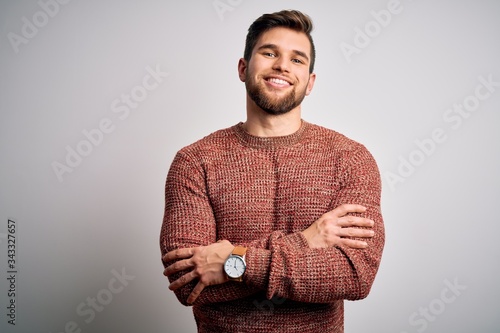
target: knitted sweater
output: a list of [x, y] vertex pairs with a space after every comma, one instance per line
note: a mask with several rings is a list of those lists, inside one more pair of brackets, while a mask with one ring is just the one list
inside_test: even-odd
[[[247, 332], [256, 333], [284, 332], [317, 333], [336, 333], [344, 331], [343, 300], [362, 299], [368, 295], [380, 263], [384, 241], [384, 230], [380, 207], [381, 182], [376, 162], [364, 146], [334, 131], [303, 121], [300, 129], [291, 135], [280, 137], [255, 137], [245, 132], [241, 124], [218, 131], [180, 150], [173, 160], [166, 181], [166, 206], [160, 240], [162, 254], [174, 249], [207, 245], [226, 238], [234, 245], [248, 246], [246, 257], [247, 268], [243, 283], [231, 281], [220, 285], [206, 287], [193, 306], [193, 310], [199, 333]], [[365, 249], [334, 247], [323, 249], [310, 249], [302, 232], [323, 214], [344, 203], [361, 204], [368, 208], [362, 215], [375, 221], [375, 236], [368, 240], [369, 247]], [[174, 292], [183, 305], [195, 285], [193, 282]], [[171, 282], [183, 274], [170, 277]]]

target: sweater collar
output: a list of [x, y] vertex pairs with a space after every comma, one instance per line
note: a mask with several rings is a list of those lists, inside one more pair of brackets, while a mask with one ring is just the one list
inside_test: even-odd
[[287, 146], [291, 146], [301, 141], [304, 134], [309, 127], [309, 123], [302, 121], [300, 128], [295, 132], [289, 135], [284, 136], [268, 137], [262, 137], [254, 136], [248, 133], [244, 129], [242, 121], [233, 127], [235, 133], [238, 138], [244, 145], [255, 148], [265, 148], [269, 149]]

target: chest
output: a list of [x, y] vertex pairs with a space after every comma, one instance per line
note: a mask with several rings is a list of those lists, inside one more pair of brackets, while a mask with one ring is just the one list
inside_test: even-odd
[[282, 230], [288, 232], [303, 230], [323, 214], [331, 209], [332, 200], [339, 189], [340, 177], [334, 157], [323, 154], [312, 155], [284, 152], [266, 152], [242, 154], [236, 158], [222, 158], [206, 168], [207, 190], [217, 224], [218, 234], [222, 237], [230, 239], [245, 238], [249, 237], [256, 238], [276, 230]]

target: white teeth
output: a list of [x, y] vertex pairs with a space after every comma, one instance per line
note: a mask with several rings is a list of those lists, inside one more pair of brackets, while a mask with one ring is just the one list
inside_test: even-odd
[[281, 79], [275, 78], [270, 78], [269, 81], [275, 83], [282, 85], [288, 85], [290, 84], [286, 81]]

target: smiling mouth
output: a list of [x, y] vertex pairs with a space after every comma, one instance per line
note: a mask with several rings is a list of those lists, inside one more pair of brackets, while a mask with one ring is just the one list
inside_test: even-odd
[[265, 81], [270, 83], [272, 86], [277, 87], [287, 87], [292, 85], [291, 83], [284, 79], [273, 77], [268, 77], [270, 78], [266, 78]]

